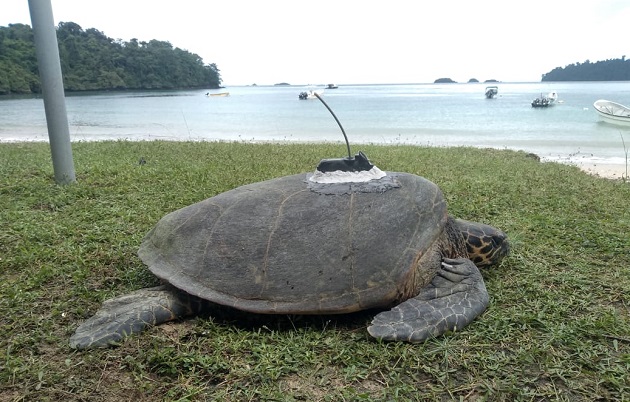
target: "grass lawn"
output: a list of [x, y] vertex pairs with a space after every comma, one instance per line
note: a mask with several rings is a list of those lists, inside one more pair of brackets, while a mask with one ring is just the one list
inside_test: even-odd
[[325, 317], [267, 317], [253, 322], [228, 316], [192, 318], [155, 327], [115, 348], [75, 352], [68, 347], [68, 338], [82, 321], [93, 314], [105, 299], [158, 283], [135, 254], [144, 234], [166, 213], [244, 184], [296, 173], [313, 171], [320, 158], [344, 157], [345, 146], [332, 144], [298, 145], [219, 143], [124, 142], [73, 143], [77, 185], [55, 186], [48, 144], [35, 143], [0, 144], [0, 401], [256, 400], [265, 401], [369, 400], [578, 401], [630, 400], [630, 184], [591, 176], [572, 166], [539, 162], [522, 152], [455, 148], [431, 148], [407, 146], [353, 146], [353, 153], [362, 149], [381, 170], [410, 172], [426, 177], [442, 187], [452, 215], [501, 227], [511, 237], [512, 251], [499, 267], [482, 271], [491, 299], [489, 309], [465, 329], [419, 344], [375, 342], [365, 331], [372, 314]]

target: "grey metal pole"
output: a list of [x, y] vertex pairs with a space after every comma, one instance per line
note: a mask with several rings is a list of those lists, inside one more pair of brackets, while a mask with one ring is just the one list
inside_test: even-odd
[[65, 101], [63, 83], [57, 39], [50, 0], [28, 0], [33, 31], [43, 96], [55, 179], [58, 184], [67, 184], [76, 182]]

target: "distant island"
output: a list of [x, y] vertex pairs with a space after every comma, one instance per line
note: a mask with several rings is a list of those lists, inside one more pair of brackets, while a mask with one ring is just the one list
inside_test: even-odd
[[[434, 83], [458, 83], [450, 78], [439, 78], [434, 81]], [[470, 78], [467, 83], [477, 83], [481, 82], [478, 79], [474, 78]], [[495, 83], [499, 82], [498, 80], [494, 79], [488, 79], [490, 80], [485, 80], [484, 83]]]
[[[622, 56], [621, 58], [592, 62], [588, 60], [582, 63], [577, 62], [563, 67], [557, 67], [550, 71], [542, 75], [541, 82], [566, 81], [630, 81], [630, 60], [626, 60], [626, 56]], [[457, 83], [450, 78], [438, 78], [433, 83]], [[497, 83], [501, 81], [495, 79], [488, 79], [483, 83]], [[467, 83], [477, 83], [480, 81], [475, 78], [470, 78]]]
[[[221, 87], [221, 79], [219, 70], [215, 64], [205, 64], [200, 56], [173, 46], [168, 42], [153, 40], [146, 42], [133, 39], [127, 42], [110, 38], [94, 28], [83, 30], [78, 24], [71, 22], [60, 22], [56, 28], [65, 91], [145, 89], [186, 89], [193, 88], [216, 89]], [[32, 28], [28, 25], [10, 23], [8, 27], [0, 27], [0, 94], [41, 93]]]
[[624, 55], [619, 59], [611, 59], [602, 61], [598, 61], [593, 63], [588, 60], [582, 63], [576, 63], [568, 65], [564, 67], [557, 67], [549, 72], [542, 75], [542, 81], [626, 81], [630, 80], [630, 60], [626, 60]]

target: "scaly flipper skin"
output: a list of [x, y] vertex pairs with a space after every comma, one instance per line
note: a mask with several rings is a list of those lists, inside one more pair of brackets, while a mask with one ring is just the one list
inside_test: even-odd
[[143, 331], [147, 327], [156, 325], [195, 313], [200, 307], [198, 300], [175, 290], [164, 286], [154, 287], [155, 288], [141, 289], [135, 292], [105, 301], [102, 307], [96, 314], [81, 325], [70, 339], [70, 347], [76, 349], [94, 348], [111, 346], [116, 344], [129, 335]]
[[487, 308], [489, 299], [482, 277], [477, 267], [469, 259], [444, 259], [442, 266], [430, 284], [421, 290], [417, 296], [402, 303], [389, 311], [382, 312], [375, 317], [367, 330], [375, 338], [394, 341], [421, 342], [429, 338], [438, 336], [448, 331], [459, 330], [467, 325]]

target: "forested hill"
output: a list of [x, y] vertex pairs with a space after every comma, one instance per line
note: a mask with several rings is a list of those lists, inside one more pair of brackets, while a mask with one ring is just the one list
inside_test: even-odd
[[611, 59], [603, 61], [599, 61], [592, 63], [588, 60], [583, 63], [570, 64], [565, 67], [558, 67], [547, 73], [542, 75], [542, 81], [625, 81], [630, 80], [630, 60], [626, 60], [624, 55], [621, 59]]
[[[126, 42], [110, 38], [94, 28], [83, 30], [78, 24], [71, 22], [60, 22], [56, 28], [65, 90], [71, 91], [126, 89], [171, 89], [194, 88], [218, 88], [221, 83], [219, 70], [215, 64], [205, 64], [199, 55], [172, 46], [169, 42], [154, 40], [147, 42], [140, 42], [136, 39]], [[0, 27], [0, 94], [41, 92], [32, 30], [30, 26], [23, 24], [9, 24], [9, 27]]]

